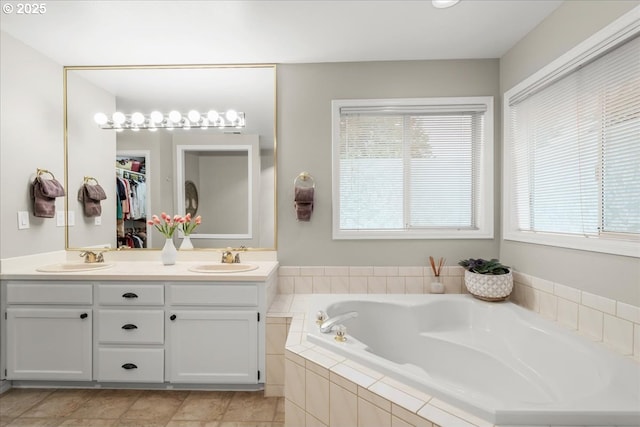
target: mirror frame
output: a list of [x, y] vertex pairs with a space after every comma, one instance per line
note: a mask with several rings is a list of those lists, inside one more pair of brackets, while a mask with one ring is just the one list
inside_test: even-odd
[[[128, 70], [151, 70], [174, 69], [186, 70], [193, 69], [247, 68], [269, 68], [273, 70], [273, 171], [273, 186], [274, 190], [273, 201], [273, 247], [242, 248], [231, 248], [235, 250], [252, 251], [276, 251], [278, 244], [278, 233], [277, 166], [277, 65], [273, 63], [266, 63], [262, 64], [172, 64], [150, 65], [113, 65], [77, 66], [63, 66], [63, 117], [64, 123], [63, 127], [64, 153], [64, 188], [68, 190], [64, 201], [65, 215], [65, 251], [82, 251], [96, 248], [86, 247], [70, 247], [69, 204], [70, 197], [69, 192], [69, 147], [68, 116], [68, 74], [73, 71]], [[195, 248], [196, 251], [218, 251], [228, 247], [212, 247], [210, 248]], [[161, 248], [134, 249], [138, 251], [145, 250], [161, 250]], [[115, 251], [119, 248], [99, 248], [106, 251]], [[184, 205], [184, 201], [179, 200], [178, 204]]]

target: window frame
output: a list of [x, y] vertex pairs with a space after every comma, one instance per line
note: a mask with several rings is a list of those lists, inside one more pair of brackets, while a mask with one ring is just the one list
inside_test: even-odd
[[[495, 143], [494, 134], [494, 105], [493, 96], [480, 96], [476, 97], [441, 97], [419, 98], [361, 99], [332, 100], [332, 235], [334, 240], [385, 239], [494, 239], [494, 147]], [[344, 107], [394, 107], [443, 106], [443, 111], [447, 111], [446, 106], [461, 106], [470, 104], [483, 104], [487, 107], [484, 116], [483, 143], [481, 147], [478, 180], [478, 196], [481, 201], [478, 205], [478, 211], [475, 212], [477, 229], [435, 228], [424, 229], [418, 228], [404, 228], [400, 230], [348, 230], [340, 229], [340, 110]]]
[[640, 32], [640, 7], [637, 7], [590, 37], [515, 86], [503, 94], [503, 118], [502, 215], [502, 228], [503, 240], [513, 241], [618, 255], [640, 257], [640, 239], [623, 239], [619, 233], [604, 232], [597, 236], [588, 236], [518, 230], [518, 225], [515, 195], [512, 190], [513, 175], [510, 167], [513, 157], [513, 136], [511, 126], [511, 104], [513, 100], [544, 87], [575, 71], [593, 59], [626, 40], [630, 40]]

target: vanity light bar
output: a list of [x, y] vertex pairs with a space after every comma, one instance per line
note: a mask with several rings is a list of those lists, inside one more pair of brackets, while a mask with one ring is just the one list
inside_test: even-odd
[[147, 115], [137, 112], [127, 115], [121, 112], [114, 112], [110, 118], [104, 113], [100, 112], [95, 114], [94, 119], [101, 129], [121, 131], [126, 130], [138, 131], [144, 129], [151, 131], [155, 131], [158, 129], [168, 129], [166, 130], [199, 128], [203, 129], [214, 128], [224, 129], [227, 128], [235, 128], [237, 129], [245, 127], [245, 113], [231, 110], [221, 113], [211, 110], [204, 114], [192, 109], [186, 115], [174, 109], [166, 115], [158, 111], [154, 111]]

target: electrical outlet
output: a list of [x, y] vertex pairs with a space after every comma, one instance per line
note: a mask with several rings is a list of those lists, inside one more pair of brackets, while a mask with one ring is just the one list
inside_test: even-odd
[[98, 216], [94, 218], [94, 223], [96, 226], [100, 226], [101, 224], [101, 218], [102, 217]]
[[27, 229], [30, 227], [29, 218], [29, 212], [27, 211], [18, 211], [18, 229]]

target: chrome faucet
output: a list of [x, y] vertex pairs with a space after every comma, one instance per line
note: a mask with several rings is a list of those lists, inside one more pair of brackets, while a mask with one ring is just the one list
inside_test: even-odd
[[334, 326], [349, 319], [354, 318], [358, 316], [358, 312], [354, 311], [350, 311], [352, 312], [347, 312], [333, 317], [323, 322], [320, 326], [320, 332], [325, 333], [330, 333]]
[[80, 255], [78, 256], [85, 257], [84, 262], [87, 263], [100, 263], [104, 262], [104, 257], [102, 252], [97, 253], [97, 254], [91, 251], [84, 251], [79, 254]]

